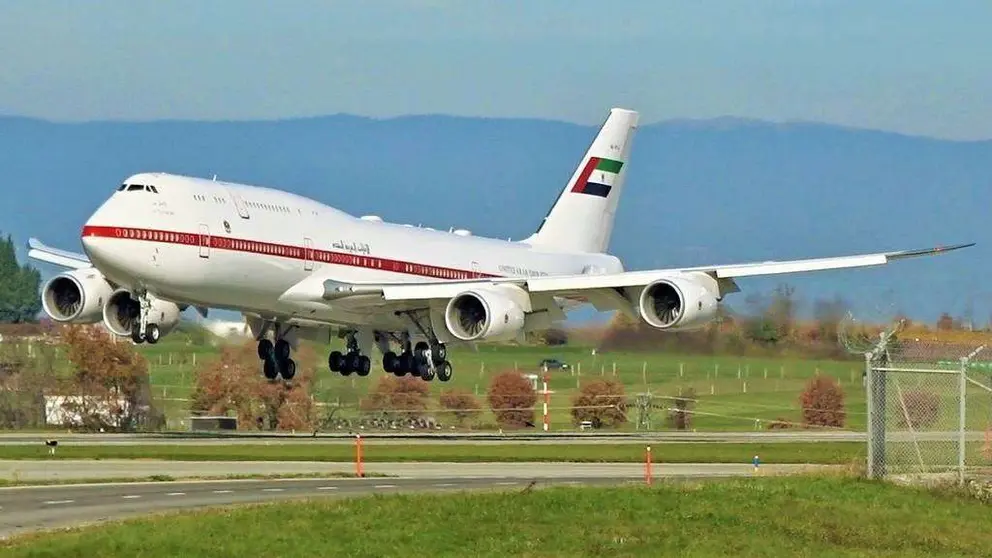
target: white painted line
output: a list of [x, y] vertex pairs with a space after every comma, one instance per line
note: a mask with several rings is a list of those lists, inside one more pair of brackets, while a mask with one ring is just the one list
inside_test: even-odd
[[232, 490], [214, 490], [213, 493], [218, 494], [232, 493], [234, 491]]
[[440, 484], [436, 484], [433, 486], [440, 487], [447, 487], [456, 486], [456, 484], [450, 483], [438, 483]]
[[173, 493], [168, 493], [167, 496], [183, 496], [187, 493], [181, 492], [171, 492]]
[[335, 486], [321, 486], [323, 487], [318, 487], [317, 490], [335, 490], [339, 488]]
[[47, 501], [43, 502], [44, 504], [51, 505], [65, 504], [72, 503], [75, 501], [73, 500], [55, 500], [53, 501]]
[[519, 484], [516, 482], [498, 482], [494, 484], [504, 486], [514, 485]]
[[266, 492], [280, 492], [284, 490], [285, 489], [279, 488], [266, 488], [261, 491]]
[[390, 488], [395, 488], [395, 485], [388, 484], [386, 485], [376, 485], [373, 487], [379, 489]]
[[139, 495], [126, 495], [122, 496], [122, 499], [136, 499], [142, 497]]

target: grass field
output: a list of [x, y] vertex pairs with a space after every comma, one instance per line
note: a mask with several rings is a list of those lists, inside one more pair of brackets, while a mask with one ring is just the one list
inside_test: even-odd
[[[68, 445], [59, 447], [55, 456], [49, 455], [47, 447], [40, 446], [14, 445], [0, 446], [0, 459], [135, 459], [261, 461], [273, 460], [346, 462], [355, 460], [355, 448], [349, 444], [239, 444], [211, 445], [182, 444], [170, 445]], [[431, 462], [526, 462], [549, 461], [592, 462], [643, 462], [646, 456], [646, 447], [642, 444], [628, 443], [529, 445], [500, 444], [494, 445], [439, 444], [425, 445], [379, 444], [365, 443], [362, 450], [363, 460], [370, 462], [420, 461]], [[655, 444], [651, 447], [653, 462], [706, 463], [750, 463], [756, 453], [764, 463], [848, 464], [865, 462], [865, 444], [856, 442], [799, 442], [739, 444], [727, 443], [677, 443]]]
[[[681, 355], [665, 353], [620, 352], [594, 355], [590, 346], [530, 347], [483, 345], [477, 350], [453, 349], [449, 352], [455, 375], [448, 384], [435, 381], [430, 384], [435, 399], [442, 390], [457, 387], [472, 391], [484, 402], [489, 382], [496, 373], [515, 369], [525, 373], [544, 374], [537, 366], [543, 358], [558, 358], [570, 364], [570, 370], [554, 370], [549, 374], [551, 430], [574, 430], [569, 413], [571, 396], [583, 383], [602, 378], [616, 378], [625, 384], [628, 395], [650, 392], [657, 407], [652, 414], [651, 429], [667, 429], [664, 409], [673, 405], [672, 398], [693, 389], [699, 401], [694, 410], [694, 429], [714, 431], [765, 430], [770, 421], [780, 419], [797, 422], [802, 420], [798, 398], [806, 382], [819, 373], [838, 378], [845, 392], [848, 430], [864, 430], [866, 418], [865, 398], [862, 383], [863, 364], [858, 360], [844, 361]], [[182, 419], [188, 415], [188, 400], [197, 364], [216, 355], [211, 348], [192, 350], [179, 344], [164, 342], [153, 347], [141, 346], [151, 365], [153, 393], [168, 408], [170, 429], [186, 429]], [[329, 371], [326, 364], [326, 350], [320, 350], [317, 362], [311, 363], [318, 371], [317, 399], [327, 404], [340, 405], [346, 410], [338, 416], [352, 417], [358, 401], [383, 373], [375, 358], [372, 373], [367, 378], [343, 377]], [[636, 413], [632, 408], [627, 430], [635, 428]], [[484, 427], [493, 427], [491, 416], [486, 413], [481, 422]], [[443, 424], [451, 424], [441, 412], [437, 417]]]
[[649, 487], [546, 488], [527, 492], [489, 492], [463, 495], [409, 494], [260, 505], [245, 508], [185, 513], [169, 517], [136, 520], [72, 532], [27, 536], [4, 543], [6, 556], [106, 557], [217, 556], [241, 558], [245, 556], [605, 556], [815, 556], [858, 557], [987, 556], [992, 537], [987, 528], [989, 507], [962, 495], [943, 494], [840, 477], [795, 477], [662, 483]]

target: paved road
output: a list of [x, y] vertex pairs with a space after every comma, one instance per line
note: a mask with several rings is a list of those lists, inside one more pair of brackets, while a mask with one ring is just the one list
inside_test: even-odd
[[[467, 479], [456, 477], [442, 477], [434, 479], [294, 479], [274, 481], [222, 481], [118, 484], [114, 485], [83, 485], [0, 489], [0, 539], [33, 531], [69, 527], [190, 508], [316, 497], [353, 496], [364, 494], [439, 490], [452, 491], [483, 488], [522, 489], [533, 481], [529, 478], [506, 478]], [[564, 477], [538, 480], [539, 484], [584, 483], [619, 483], [630, 479], [606, 477]]]
[[[415, 432], [361, 432], [363, 438], [382, 444], [526, 444], [562, 444], [646, 442], [712, 442], [729, 443], [804, 442], [819, 441], [828, 442], [851, 441], [860, 442], [866, 439], [863, 432], [805, 431], [685, 432], [668, 431], [645, 433], [529, 433], [523, 434], [473, 433]], [[49, 438], [58, 440], [61, 444], [113, 445], [176, 444], [215, 445], [254, 443], [279, 444], [306, 443], [320, 443], [343, 444], [354, 443], [355, 432], [302, 433], [298, 434], [266, 433], [262, 434], [248, 433], [215, 434], [210, 433], [118, 434], [76, 434], [51, 432], [47, 433], [0, 433], [0, 445], [36, 445]]]
[[[17, 487], [0, 489], [0, 537], [41, 530], [72, 526], [191, 508], [313, 497], [353, 496], [372, 493], [391, 493], [409, 491], [452, 491], [474, 489], [522, 489], [534, 482], [538, 487], [550, 484], [616, 484], [626, 482], [643, 482], [643, 466], [635, 464], [579, 464], [563, 463], [517, 464], [493, 463], [485, 464], [384, 463], [370, 465], [367, 472], [403, 475], [398, 477], [349, 479], [336, 478], [264, 480], [155, 482]], [[690, 478], [740, 476], [754, 474], [751, 466], [734, 464], [656, 464], [652, 471], [653, 477]], [[273, 463], [199, 463], [161, 462], [157, 470], [180, 477], [184, 471], [205, 475], [204, 468], [224, 468], [228, 473], [265, 470], [269, 467], [312, 466], [322, 470], [335, 469], [325, 464]], [[142, 462], [125, 461], [121, 462], [101, 462], [108, 470], [93, 469], [92, 473], [102, 477], [122, 474], [121, 467], [148, 466]], [[765, 472], [798, 472], [806, 466], [763, 466]], [[66, 475], [82, 463], [50, 462], [66, 469]]]
[[[82, 480], [135, 479], [146, 479], [154, 475], [164, 475], [175, 479], [243, 475], [291, 475], [295, 474], [330, 475], [337, 473], [355, 473], [354, 463], [339, 463], [296, 461], [205, 461], [109, 460], [0, 460], [0, 478], [25, 482]], [[413, 478], [442, 478], [457, 475], [469, 478], [497, 478], [507, 476], [517, 476], [530, 478], [581, 477], [641, 478], [644, 473], [644, 465], [640, 463], [567, 463], [545, 462], [523, 463], [484, 463], [384, 462], [364, 464], [364, 473]], [[747, 463], [713, 464], [685, 464], [653, 463], [653, 471], [659, 474], [687, 476], [720, 476], [750, 474], [752, 466]], [[769, 464], [760, 466], [768, 472], [787, 473], [826, 467], [813, 465]]]

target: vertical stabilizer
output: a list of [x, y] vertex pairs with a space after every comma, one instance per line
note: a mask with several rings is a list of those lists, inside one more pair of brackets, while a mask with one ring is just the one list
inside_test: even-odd
[[633, 136], [638, 124], [638, 112], [619, 108], [613, 108], [598, 134], [537, 231], [523, 242], [538, 247], [569, 252], [601, 253], [607, 251], [614, 223], [614, 218], [623, 186], [629, 158]]

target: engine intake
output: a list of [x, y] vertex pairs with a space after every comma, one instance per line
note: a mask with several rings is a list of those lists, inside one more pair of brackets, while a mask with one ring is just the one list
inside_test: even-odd
[[54, 321], [87, 324], [100, 322], [103, 305], [113, 291], [113, 287], [97, 269], [88, 268], [68, 271], [60, 274], [48, 281], [42, 291], [42, 305], [46, 314]]
[[716, 317], [718, 300], [715, 294], [715, 282], [708, 275], [701, 278], [689, 277], [678, 277], [661, 279], [647, 285], [640, 294], [638, 305], [643, 320], [654, 328], [679, 331], [697, 329], [705, 326]]
[[450, 333], [459, 340], [468, 341], [485, 339], [494, 340], [510, 339], [516, 336], [524, 326], [525, 320], [524, 309], [516, 302], [502, 293], [480, 289], [476, 289], [459, 294], [450, 300], [445, 310], [445, 324]]
[[[127, 289], [118, 289], [108, 299], [106, 304], [103, 308], [103, 319], [106, 327], [115, 334], [121, 336], [131, 336], [132, 328], [138, 325], [140, 317], [140, 302], [133, 298]], [[158, 325], [161, 335], [167, 334], [179, 322], [181, 310], [175, 303], [159, 299], [152, 298], [148, 318], [148, 323]]]

